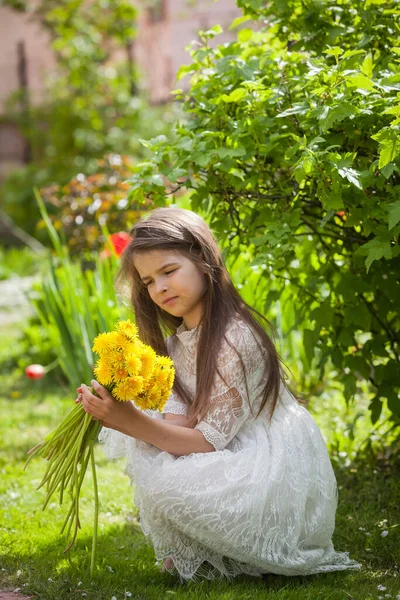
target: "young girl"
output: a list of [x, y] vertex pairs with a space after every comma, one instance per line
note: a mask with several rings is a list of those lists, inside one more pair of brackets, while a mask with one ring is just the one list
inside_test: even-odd
[[337, 496], [336, 482], [324, 441], [313, 418], [295, 399], [285, 385], [277, 351], [254, 312], [241, 298], [228, 275], [217, 244], [207, 224], [193, 212], [176, 208], [159, 208], [133, 226], [131, 241], [123, 256], [122, 278], [128, 277], [131, 283], [133, 307], [141, 339], [160, 354], [172, 356], [176, 371], [174, 389], [162, 414], [138, 410], [133, 403], [119, 403], [96, 381], [91, 382], [99, 397], [94, 396], [85, 384], [78, 389], [85, 411], [105, 425], [100, 435], [108, 458], [127, 456], [126, 472], [135, 484], [135, 502], [140, 512], [140, 524], [145, 534], [151, 538], [158, 561], [185, 580], [203, 576], [232, 578], [242, 573], [257, 576], [264, 574], [304, 575], [360, 567], [346, 553], [336, 552], [332, 544]]

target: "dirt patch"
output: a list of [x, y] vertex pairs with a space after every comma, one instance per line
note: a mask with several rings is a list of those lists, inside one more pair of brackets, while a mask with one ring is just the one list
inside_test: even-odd
[[33, 596], [22, 595], [17, 592], [9, 591], [0, 591], [0, 600], [27, 600], [31, 599], [34, 600]]

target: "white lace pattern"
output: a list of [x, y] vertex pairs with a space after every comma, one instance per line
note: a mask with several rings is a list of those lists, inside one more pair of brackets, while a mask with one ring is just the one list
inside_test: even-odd
[[[264, 410], [256, 420], [263, 393], [267, 366], [265, 356], [250, 328], [240, 320], [234, 320], [228, 328], [218, 362], [221, 377], [217, 377], [211, 394], [209, 411], [196, 427], [215, 448], [215, 452], [190, 454], [178, 458], [153, 446], [108, 429], [103, 429], [99, 438], [105, 445], [105, 453], [110, 458], [126, 455], [126, 472], [135, 486], [135, 502], [139, 509], [141, 527], [152, 542], [159, 562], [170, 556], [180, 577], [185, 580], [198, 578], [233, 577], [242, 573], [258, 576], [264, 573], [291, 575], [304, 575], [361, 567], [344, 552], [336, 552], [332, 544], [337, 498], [336, 482], [324, 440], [313, 418], [283, 386], [273, 418], [270, 423]], [[166, 342], [180, 379], [193, 397], [196, 384], [196, 356], [199, 328], [187, 331], [183, 326]], [[173, 392], [163, 413], [187, 414], [187, 406]], [[148, 413], [155, 418], [164, 418], [159, 413]]]

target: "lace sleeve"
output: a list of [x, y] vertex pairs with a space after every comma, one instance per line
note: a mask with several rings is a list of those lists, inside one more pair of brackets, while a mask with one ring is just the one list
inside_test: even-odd
[[252, 408], [257, 409], [256, 403], [262, 394], [266, 367], [265, 354], [254, 335], [246, 324], [238, 322], [228, 330], [226, 336], [227, 340], [223, 345], [218, 362], [218, 368], [222, 376], [217, 376], [213, 388], [213, 394], [209, 401], [209, 409], [203, 420], [194, 427], [202, 432], [206, 440], [212, 444], [217, 451], [225, 448], [250, 416]]

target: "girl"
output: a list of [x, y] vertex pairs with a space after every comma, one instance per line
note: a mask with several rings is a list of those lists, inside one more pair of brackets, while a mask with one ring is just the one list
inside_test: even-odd
[[120, 278], [130, 280], [133, 307], [141, 339], [161, 355], [171, 355], [177, 372], [174, 388], [162, 414], [137, 410], [133, 403], [117, 403], [105, 388], [93, 380], [92, 385], [100, 397], [93, 396], [86, 384], [77, 389], [85, 411], [105, 425], [100, 435], [109, 459], [126, 455], [126, 472], [135, 484], [135, 502], [140, 512], [140, 524], [145, 534], [151, 538], [158, 562], [164, 562], [164, 569], [178, 573], [182, 579], [225, 577], [232, 578], [242, 573], [257, 576], [264, 574], [304, 575], [360, 567], [346, 553], [336, 552], [331, 542], [337, 502], [336, 482], [324, 441], [312, 417], [296, 400], [286, 387], [276, 349], [251, 308], [241, 299], [226, 270], [217, 244], [207, 224], [194, 212], [176, 208], [159, 208], [133, 226], [131, 242], [124, 253]]

